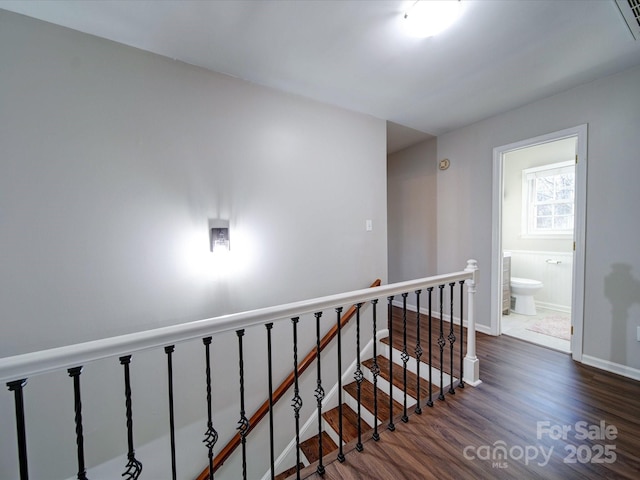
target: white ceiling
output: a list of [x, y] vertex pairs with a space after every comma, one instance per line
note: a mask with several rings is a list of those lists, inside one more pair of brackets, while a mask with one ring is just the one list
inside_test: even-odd
[[613, 0], [463, 0], [467, 8], [461, 20], [443, 34], [423, 40], [406, 36], [401, 27], [402, 13], [414, 0], [224, 0], [176, 1], [168, 0], [18, 1], [2, 0], [0, 7], [243, 79], [375, 116], [418, 131], [437, 135], [570, 88], [575, 85], [640, 64], [640, 43], [634, 40]]

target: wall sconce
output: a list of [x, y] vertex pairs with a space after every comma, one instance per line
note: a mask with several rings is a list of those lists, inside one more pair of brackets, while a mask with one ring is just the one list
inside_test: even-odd
[[216, 253], [230, 251], [229, 221], [217, 219], [209, 219], [209, 229], [210, 251]]

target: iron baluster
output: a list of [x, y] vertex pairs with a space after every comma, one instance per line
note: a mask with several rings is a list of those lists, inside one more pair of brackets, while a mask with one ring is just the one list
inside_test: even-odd
[[453, 384], [453, 376], [454, 368], [453, 370], [454, 360], [454, 346], [456, 338], [454, 331], [454, 313], [453, 309], [454, 301], [454, 290], [455, 282], [449, 283], [450, 289], [450, 331], [448, 337], [450, 344], [450, 379], [449, 394], [455, 394], [455, 390]]
[[422, 412], [421, 406], [420, 389], [420, 369], [421, 357], [423, 353], [421, 345], [421, 328], [420, 321], [421, 323], [420, 310], [420, 298], [421, 290], [415, 291], [416, 297], [416, 307], [417, 337], [415, 351], [416, 358], [417, 388], [417, 401], [415, 409], [415, 414], [421, 414]]
[[272, 352], [271, 331], [274, 323], [268, 323], [265, 325], [267, 332], [267, 344], [268, 366], [269, 403], [269, 428], [270, 450], [270, 475], [272, 480], [274, 480], [275, 476], [274, 467], [275, 467], [274, 444], [274, 430], [273, 407], [273, 392], [272, 369]]
[[26, 432], [25, 416], [23, 392], [23, 388], [27, 383], [27, 378], [9, 382], [6, 384], [9, 390], [14, 392], [14, 397], [16, 420], [18, 450], [19, 462], [20, 480], [28, 480], [28, 464], [27, 455]]
[[300, 480], [300, 428], [299, 424], [300, 412], [303, 403], [299, 394], [298, 373], [297, 339], [297, 326], [299, 319], [299, 317], [292, 318], [293, 332], [293, 347], [294, 369], [294, 395], [291, 406], [294, 408], [296, 439], [296, 480]]
[[341, 349], [341, 315], [343, 308], [338, 306], [335, 310], [337, 318], [337, 351], [338, 359], [337, 357], [338, 373], [338, 390], [339, 430], [338, 434], [339, 440], [339, 447], [337, 458], [340, 463], [344, 462], [345, 458], [343, 450], [343, 420], [342, 387], [342, 372]]
[[315, 312], [316, 324], [316, 350], [317, 372], [317, 386], [315, 390], [315, 395], [317, 402], [318, 430], [318, 442], [319, 462], [316, 470], [319, 475], [324, 475], [325, 471], [322, 458], [323, 456], [322, 428], [322, 404], [325, 394], [322, 384], [321, 375], [321, 358], [320, 319], [322, 315], [322, 312]]
[[408, 294], [406, 292], [402, 294], [403, 302], [403, 349], [401, 354], [401, 358], [403, 363], [403, 414], [401, 419], [404, 423], [408, 423], [407, 406], [407, 364], [409, 357], [407, 350], [407, 312], [406, 301]]
[[82, 409], [80, 383], [80, 375], [83, 369], [82, 365], [77, 367], [67, 369], [69, 376], [73, 379], [74, 385], [74, 403], [75, 423], [77, 454], [78, 467], [77, 480], [87, 480], [84, 453], [84, 445], [82, 419]]
[[429, 339], [428, 348], [428, 364], [429, 368], [428, 373], [429, 383], [428, 392], [429, 396], [426, 405], [430, 407], [434, 406], [433, 405], [432, 394], [432, 389], [433, 384], [432, 377], [432, 299], [433, 287], [428, 287], [428, 335]]
[[464, 295], [463, 288], [465, 281], [463, 280], [459, 280], [460, 288], [460, 369], [459, 388], [464, 388], [463, 373], [463, 358], [464, 340], [463, 319], [463, 315]]
[[438, 343], [440, 354], [439, 371], [440, 369], [440, 383], [439, 400], [445, 400], [444, 393], [443, 365], [444, 355], [444, 349], [446, 342], [444, 338], [443, 328], [444, 330], [443, 321], [443, 291], [445, 284], [439, 285], [440, 293], [440, 316], [439, 323], [440, 329], [439, 334]]
[[243, 480], [247, 480], [246, 442], [246, 438], [250, 426], [245, 414], [244, 376], [243, 343], [244, 329], [236, 331], [238, 338], [239, 362], [240, 403], [240, 418], [237, 429], [239, 432], [241, 437], [242, 455], [242, 476]]
[[124, 366], [125, 393], [126, 415], [126, 420], [128, 440], [128, 461], [125, 472], [121, 475], [127, 480], [136, 480], [139, 476], [142, 470], [142, 463], [135, 458], [135, 454], [133, 436], [133, 427], [132, 404], [131, 396], [130, 369], [131, 355], [119, 357], [120, 364]]
[[360, 343], [360, 314], [362, 303], [358, 303], [356, 306], [356, 347], [357, 363], [356, 370], [354, 374], [354, 378], [356, 382], [357, 390], [357, 436], [356, 450], [361, 452], [363, 448], [361, 430], [361, 387], [364, 377], [361, 368]]
[[380, 437], [378, 431], [378, 407], [377, 384], [377, 379], [380, 373], [380, 368], [377, 361], [377, 329], [376, 325], [377, 319], [377, 309], [378, 299], [371, 300], [373, 308], [372, 314], [373, 324], [373, 364], [371, 370], [373, 377], [374, 407], [374, 431], [372, 437], [374, 441], [378, 441]]
[[172, 355], [175, 349], [173, 345], [169, 346], [166, 346], [164, 350], [167, 355], [168, 386], [170, 435], [171, 453], [172, 479], [175, 480], [177, 476], [176, 471], [175, 433], [174, 403], [173, 398], [173, 374]]
[[393, 346], [393, 319], [392, 321], [393, 310], [392, 303], [394, 296], [387, 297], [388, 303], [387, 310], [389, 337], [389, 386], [390, 390], [389, 395], [389, 417], [388, 430], [393, 431], [395, 430], [395, 426], [393, 420]]
[[212, 341], [212, 337], [207, 337], [202, 339], [205, 346], [206, 393], [207, 391], [207, 429], [205, 433], [205, 437], [203, 441], [207, 447], [208, 451], [209, 471], [209, 480], [214, 480], [214, 460], [213, 449], [218, 439], [218, 432], [214, 429], [212, 419], [212, 399], [211, 376], [210, 353], [210, 346]]

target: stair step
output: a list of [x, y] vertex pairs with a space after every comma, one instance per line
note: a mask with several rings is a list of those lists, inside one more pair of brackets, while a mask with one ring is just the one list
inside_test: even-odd
[[[393, 313], [393, 329], [394, 335], [393, 344], [393, 348], [399, 352], [403, 350], [403, 333], [402, 308], [394, 308]], [[415, 319], [415, 312], [407, 312], [408, 317], [407, 330], [407, 345], [413, 346], [407, 348], [407, 352], [411, 357], [416, 358], [415, 347], [417, 339], [417, 331]], [[431, 343], [432, 341], [434, 368], [439, 361], [439, 350], [437, 342], [440, 332], [439, 319], [433, 316]], [[426, 355], [429, 341], [428, 330], [428, 316], [423, 314], [420, 316], [421, 322], [421, 346], [424, 352], [422, 359], [423, 363], [428, 363]], [[448, 336], [450, 331], [450, 326], [449, 322], [443, 322], [443, 333], [446, 343], [444, 353], [443, 372], [450, 374], [450, 344], [448, 340]], [[459, 365], [461, 333], [459, 323], [454, 323], [454, 332], [456, 340], [454, 344], [454, 371], [458, 369]], [[384, 344], [389, 345], [389, 338], [387, 337], [380, 340]], [[462, 342], [463, 353], [466, 350], [465, 342]], [[463, 339], [467, 338], [466, 327]]]
[[[393, 381], [394, 387], [403, 390], [404, 386], [403, 366], [393, 362]], [[407, 394], [417, 400], [417, 375], [407, 369]], [[389, 382], [389, 359], [382, 355], [378, 355], [377, 362], [380, 369], [380, 376]], [[428, 398], [429, 391], [428, 389], [429, 383], [425, 378], [420, 378], [420, 395], [421, 403]], [[369, 359], [362, 362], [363, 365], [370, 369], [373, 364], [373, 359]], [[438, 391], [438, 387], [434, 384], [432, 388], [432, 393]], [[428, 365], [424, 365], [425, 371], [428, 371]]]
[[[361, 385], [361, 405], [373, 414], [374, 412], [374, 387], [372, 383], [365, 379]], [[389, 404], [390, 396], [378, 388], [377, 394], [378, 412], [377, 418], [381, 422], [388, 421], [390, 416]], [[357, 382], [352, 382], [344, 387], [345, 391], [351, 395], [355, 399], [357, 399]], [[403, 406], [395, 400], [393, 402], [394, 416], [402, 412]], [[355, 419], [358, 416], [354, 413]]]
[[[347, 443], [357, 438], [358, 432], [358, 417], [355, 411], [345, 404], [342, 405], [343, 413], [343, 442]], [[337, 434], [339, 431], [339, 407], [336, 407], [323, 413], [323, 417], [326, 421]], [[364, 432], [373, 428], [363, 420], [361, 422], [361, 431]]]
[[[313, 463], [319, 460], [318, 454], [319, 450], [319, 443], [318, 441], [319, 435], [314, 436], [300, 443], [300, 448], [309, 462], [309, 463]], [[323, 456], [333, 451], [338, 449], [338, 447], [330, 436], [324, 431], [322, 432], [323, 452]]]
[[[285, 480], [296, 473], [298, 467], [294, 466], [284, 471], [276, 476], [275, 475], [275, 480]], [[301, 463], [302, 464], [299, 464], [301, 470], [305, 466]]]

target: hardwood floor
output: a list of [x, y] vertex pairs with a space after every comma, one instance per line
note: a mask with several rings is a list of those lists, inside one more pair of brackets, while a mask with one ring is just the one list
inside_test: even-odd
[[[408, 424], [397, 420], [395, 432], [381, 429], [378, 443], [366, 438], [363, 451], [347, 450], [345, 463], [325, 459], [325, 480], [348, 480], [507, 479], [638, 479], [640, 470], [640, 383], [573, 362], [569, 355], [507, 337], [494, 337], [478, 334], [477, 347], [483, 384], [457, 390], [454, 396], [447, 393], [445, 401], [436, 400], [433, 408], [423, 407], [421, 416], [411, 413]], [[500, 459], [491, 457], [500, 451], [501, 445], [507, 453]], [[303, 478], [321, 478], [307, 469]]]

